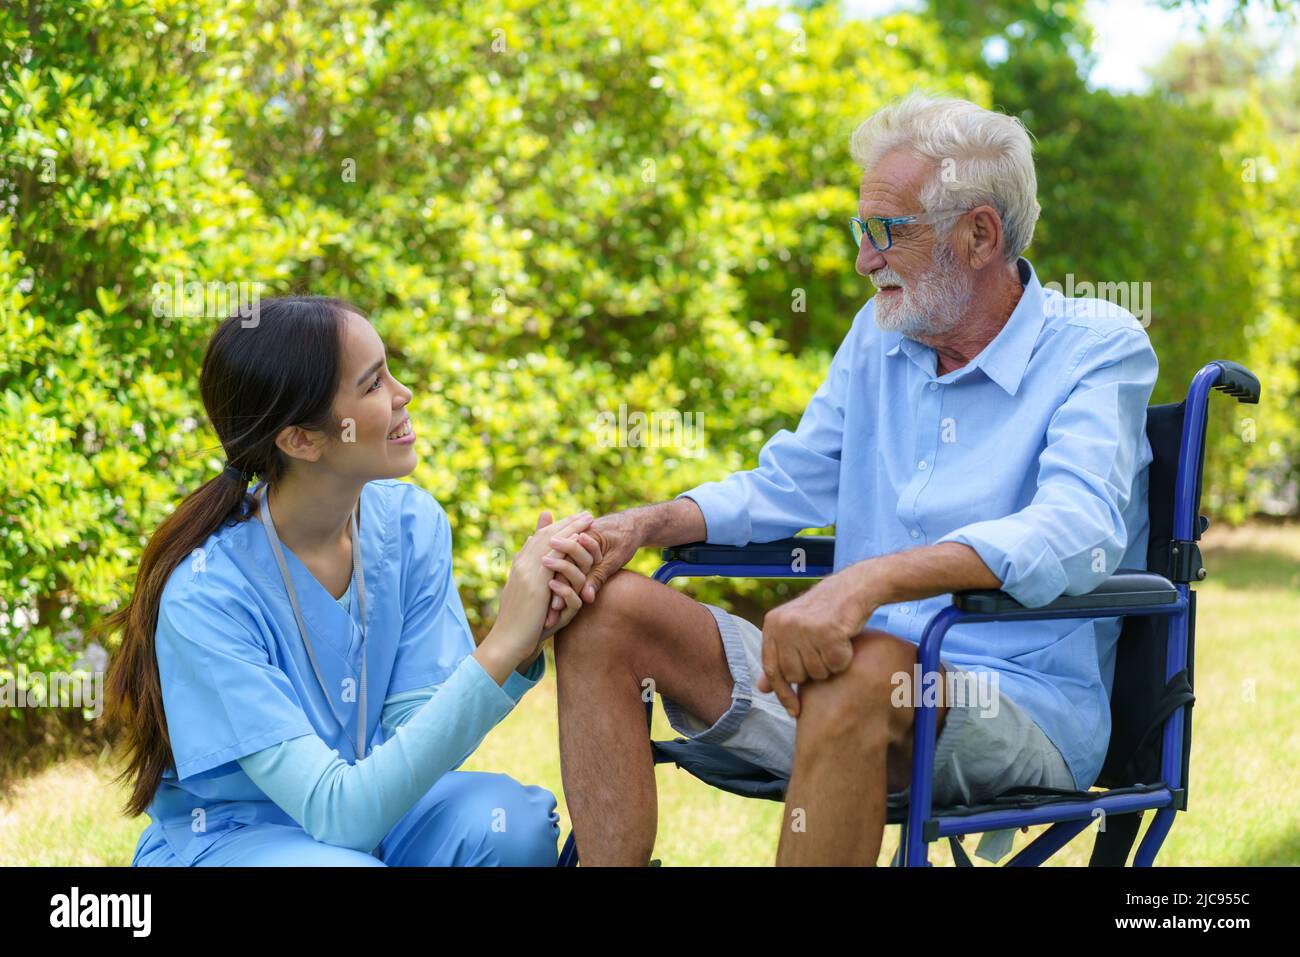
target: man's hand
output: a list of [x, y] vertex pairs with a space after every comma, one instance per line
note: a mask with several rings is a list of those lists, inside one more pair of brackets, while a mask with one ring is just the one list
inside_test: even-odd
[[792, 716], [799, 715], [799, 697], [791, 686], [810, 680], [825, 679], [846, 669], [852, 660], [852, 637], [857, 634], [881, 602], [872, 596], [866, 571], [870, 562], [862, 562], [826, 578], [797, 598], [768, 612], [764, 618], [762, 655], [763, 673], [756, 682], [759, 692], [773, 691]]
[[[631, 559], [641, 545], [640, 534], [635, 518], [628, 512], [619, 512], [597, 518], [577, 540], [583, 547], [578, 551], [595, 557], [585, 568], [579, 563], [579, 568], [586, 578], [580, 589], [581, 598], [585, 604], [593, 603], [599, 588]], [[557, 595], [552, 601], [544, 628], [548, 631], [557, 630], [556, 626], [565, 610], [563, 601]], [[548, 558], [562, 559], [576, 557], [570, 553], [559, 554], [561, 540], [557, 538], [550, 543], [555, 550]]]
[[975, 588], [1001, 588], [1002, 584], [973, 548], [962, 543], [946, 542], [862, 560], [821, 581], [798, 598], [770, 611], [764, 619], [762, 659], [764, 672], [755, 685], [760, 692], [774, 691], [792, 716], [798, 717], [800, 700], [790, 685], [825, 678], [846, 668], [852, 659], [851, 636], [856, 635], [880, 606]]

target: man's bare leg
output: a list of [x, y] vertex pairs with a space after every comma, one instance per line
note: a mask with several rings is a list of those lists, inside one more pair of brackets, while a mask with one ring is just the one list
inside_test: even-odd
[[[795, 752], [777, 857], [777, 865], [874, 865], [880, 850], [886, 818], [886, 794], [904, 789], [910, 782], [914, 708], [892, 706], [893, 674], [906, 673], [910, 686], [918, 647], [883, 631], [869, 629], [853, 639], [854, 657], [848, 669], [823, 681], [810, 681], [800, 687], [800, 715], [796, 729]], [[942, 730], [947, 712], [940, 679], [937, 730]]]
[[597, 599], [555, 636], [562, 782], [583, 865], [647, 865], [657, 830], [657, 804], [653, 764], [646, 724], [644, 693], [664, 693], [701, 720], [713, 724], [730, 706], [733, 683], [716, 622], [707, 608], [672, 588], [623, 569], [601, 588]]

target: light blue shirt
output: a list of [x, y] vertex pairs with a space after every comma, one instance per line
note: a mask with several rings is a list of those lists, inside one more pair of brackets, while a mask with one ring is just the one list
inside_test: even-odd
[[359, 761], [349, 764], [315, 734], [303, 735], [240, 758], [238, 763], [255, 785], [318, 841], [371, 852], [395, 825], [444, 773], [459, 767], [486, 735], [543, 676], [545, 661], [540, 655], [524, 676], [513, 670], [500, 687], [471, 655], [464, 658], [446, 682], [390, 696], [385, 700], [381, 718], [386, 740]]
[[[308, 656], [264, 527], [245, 513], [233, 515], [169, 575], [160, 602], [154, 645], [174, 766], [167, 768], [147, 812], [175, 856], [188, 866], [227, 831], [242, 825], [311, 823], [316, 833], [361, 846], [371, 841], [370, 825], [384, 818], [397, 800], [455, 765], [512, 709], [529, 680], [517, 674], [498, 686], [472, 658], [475, 645], [453, 577], [451, 528], [443, 508], [424, 489], [392, 479], [368, 482], [361, 491], [359, 529], [367, 600], [365, 727], [368, 756], [357, 761], [352, 749], [359, 708], [362, 646], [356, 601], [347, 612], [289, 548], [285, 559], [316, 654], [315, 664]], [[275, 754], [301, 758], [306, 739], [318, 775], [301, 779], [344, 798], [316, 798], [260, 788], [243, 766], [248, 757], [296, 739]], [[337, 808], [350, 809], [356, 781], [376, 783], [383, 791], [383, 806], [360, 831], [340, 826]], [[400, 729], [403, 703], [416, 709]]]
[[[1157, 361], [1145, 331], [1129, 312], [1096, 299], [1069, 299], [1042, 286], [1028, 261], [1020, 259], [1022, 297], [1002, 330], [969, 364], [937, 378], [934, 350], [897, 332], [883, 332], [874, 321], [874, 299], [861, 308], [794, 432], [780, 430], [761, 449], [758, 467], [685, 492], [704, 512], [708, 542], [734, 545], [775, 540], [808, 528], [836, 525], [835, 571], [867, 558], [940, 542], [962, 542], [973, 548], [1014, 598], [1030, 607], [1092, 590], [1118, 568], [1146, 568], [1149, 446], [1144, 419], [1157, 374]], [[996, 672], [997, 688], [1027, 712], [1061, 751], [1079, 788], [1089, 788], [1101, 770], [1110, 734], [1109, 698], [1120, 620], [1111, 618], [958, 625], [950, 630], [941, 649], [942, 660], [970, 670]], [[951, 594], [879, 607], [867, 624], [918, 644], [928, 619], [951, 602]]]
[[[240, 758], [238, 763], [249, 779], [318, 841], [370, 852], [441, 775], [460, 766], [477, 747], [487, 730], [494, 726], [544, 674], [544, 656], [539, 656], [524, 676], [513, 670], [499, 688], [472, 656], [465, 657], [446, 682], [392, 695], [385, 700], [381, 718], [386, 740], [360, 761], [350, 764], [315, 734], [303, 735]], [[356, 581], [354, 573], [337, 604], [350, 612]]]

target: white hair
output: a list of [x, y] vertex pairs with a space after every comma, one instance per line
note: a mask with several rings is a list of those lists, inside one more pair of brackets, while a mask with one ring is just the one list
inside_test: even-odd
[[[987, 110], [966, 100], [915, 93], [879, 110], [856, 128], [850, 139], [851, 156], [864, 171], [870, 171], [887, 153], [904, 148], [935, 165], [934, 173], [919, 195], [926, 212], [960, 211], [984, 204], [996, 209], [1002, 221], [1004, 236], [1003, 254], [1012, 263], [1029, 244], [1041, 209], [1036, 199], [1037, 184], [1029, 133], [1018, 118]], [[945, 237], [952, 221], [935, 224], [939, 238]]]

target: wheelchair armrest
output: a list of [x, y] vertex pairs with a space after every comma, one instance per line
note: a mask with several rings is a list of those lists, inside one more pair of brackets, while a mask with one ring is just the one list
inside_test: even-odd
[[1146, 571], [1120, 569], [1090, 593], [1076, 596], [1063, 596], [1043, 606], [1032, 608], [1023, 605], [1003, 591], [987, 589], [958, 592], [953, 595], [953, 605], [966, 612], [1014, 617], [1017, 611], [1040, 615], [1045, 612], [1085, 610], [1091, 608], [1132, 608], [1135, 612], [1144, 607], [1157, 607], [1176, 603], [1179, 597], [1175, 586], [1163, 576]]
[[765, 543], [750, 543], [743, 546], [717, 545], [699, 542], [665, 548], [662, 553], [664, 561], [691, 564], [750, 566], [790, 565], [795, 560], [795, 549], [802, 549], [804, 563], [808, 567], [833, 565], [835, 536], [796, 536]]

